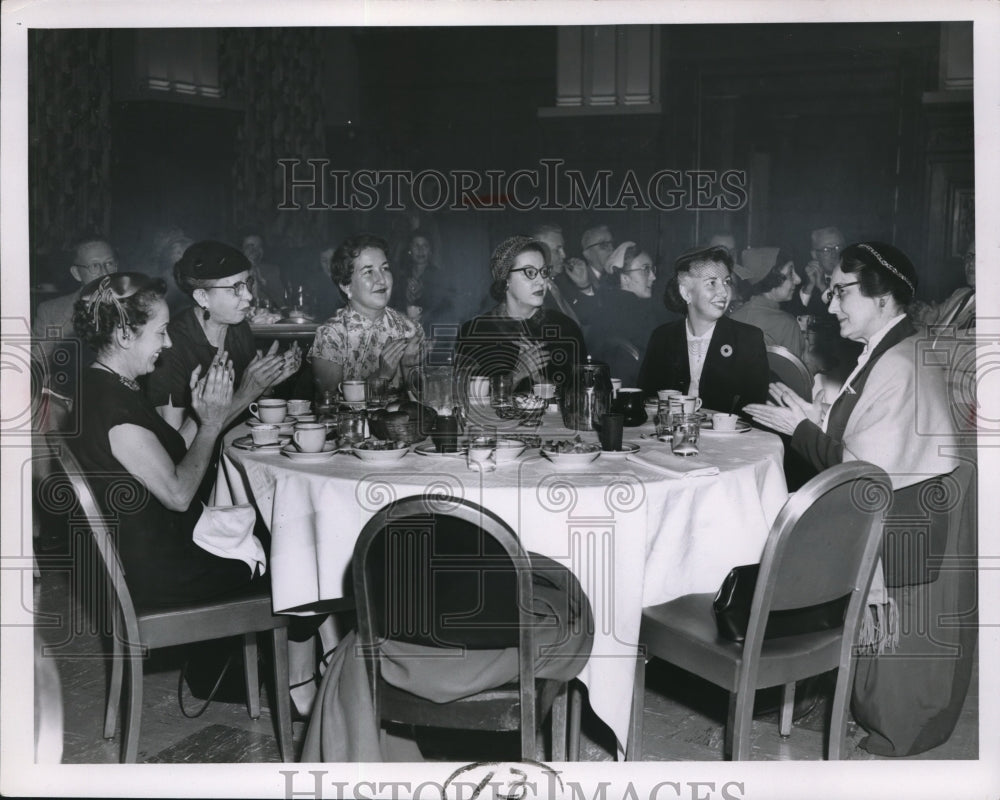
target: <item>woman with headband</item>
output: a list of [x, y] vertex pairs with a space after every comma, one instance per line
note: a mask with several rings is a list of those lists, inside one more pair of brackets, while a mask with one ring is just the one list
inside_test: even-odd
[[550, 269], [546, 265], [546, 248], [541, 242], [525, 235], [514, 235], [504, 240], [494, 251], [490, 260], [492, 282], [489, 293], [499, 303], [494, 309], [464, 323], [460, 328], [456, 349], [456, 363], [466, 374], [488, 376], [511, 374], [514, 391], [531, 391], [532, 384], [539, 382], [553, 383], [558, 387], [568, 384], [576, 364], [584, 362], [587, 352], [582, 332], [576, 322], [560, 312], [543, 306]]
[[874, 242], [851, 245], [842, 251], [841, 263], [831, 275], [831, 285], [824, 298], [839, 322], [841, 336], [866, 345], [855, 368], [835, 398], [817, 397], [811, 404], [779, 382], [769, 386], [774, 403], [749, 405], [746, 410], [758, 422], [793, 437], [790, 444], [819, 471], [847, 460], [865, 460], [884, 468], [893, 479], [894, 489], [921, 480], [916, 474], [935, 475], [951, 471], [956, 463], [939, 455], [940, 436], [921, 436], [921, 431], [950, 436], [953, 429], [943, 381], [937, 370], [918, 373], [914, 347], [916, 330], [906, 313], [916, 288], [916, 271], [907, 256], [892, 245]]
[[[746, 406], [755, 421], [791, 436], [791, 447], [819, 471], [849, 460], [866, 460], [886, 470], [894, 488], [893, 513], [906, 513], [916, 492], [923, 516], [958, 503], [975, 509], [966, 502], [974, 488], [957, 473], [957, 444], [942, 370], [922, 359], [919, 338], [906, 312], [917, 286], [916, 270], [903, 251], [882, 242], [865, 242], [845, 247], [824, 299], [839, 322], [841, 336], [865, 344], [857, 365], [835, 397], [824, 397], [818, 389], [811, 404], [779, 382], [769, 387], [773, 403]], [[974, 612], [976, 593], [974, 569], [946, 569], [931, 580], [892, 577], [878, 568], [869, 597], [870, 614], [862, 629], [852, 704], [853, 717], [870, 733], [861, 746], [878, 755], [903, 756], [924, 752], [949, 738], [966, 697], [976, 640]], [[952, 561], [975, 556], [975, 521], [966, 514], [958, 525], [949, 529], [947, 541], [928, 555]], [[911, 568], [921, 556], [916, 545], [903, 564]]]
[[171, 347], [165, 282], [139, 273], [118, 273], [90, 282], [75, 305], [74, 327], [98, 356], [81, 377], [79, 404], [83, 424], [72, 444], [82, 467], [117, 524], [117, 545], [130, 591], [137, 605], [145, 607], [174, 605], [223, 595], [250, 582], [257, 574], [243, 561], [215, 556], [193, 543], [193, 532], [203, 509], [196, 496], [227, 416], [233, 395], [234, 373], [231, 362], [215, 360], [206, 370], [197, 365], [187, 379], [192, 409], [199, 423], [189, 447], [144, 395], [136, 381], [152, 371], [161, 353]]

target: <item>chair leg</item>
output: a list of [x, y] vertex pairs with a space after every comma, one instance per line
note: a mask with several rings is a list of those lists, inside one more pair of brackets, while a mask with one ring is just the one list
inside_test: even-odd
[[843, 749], [846, 732], [847, 710], [854, 674], [854, 662], [851, 658], [850, 665], [846, 667], [842, 664], [837, 671], [837, 679], [831, 713], [831, 720], [827, 748], [827, 754], [828, 760], [840, 760], [843, 756]]
[[755, 692], [751, 690], [742, 694], [738, 693], [730, 693], [725, 741], [726, 757], [731, 760], [749, 760], [751, 751], [750, 739]]
[[789, 737], [791, 733], [795, 699], [795, 690], [796, 684], [794, 681], [783, 685], [782, 694], [782, 701], [779, 719], [779, 734], [783, 737]]
[[118, 620], [117, 610], [112, 608], [110, 612], [111, 616], [111, 637], [112, 641], [111, 670], [104, 726], [104, 739], [114, 739], [122, 689], [124, 653], [121, 638], [121, 630]]
[[567, 705], [568, 683], [562, 683], [552, 705], [551, 712], [551, 761], [556, 762], [566, 762], [567, 732]]
[[636, 658], [629, 738], [626, 748], [626, 761], [641, 761], [643, 757], [643, 738], [645, 695], [645, 656], [643, 652], [638, 652]]
[[260, 716], [260, 685], [258, 669], [257, 647], [256, 632], [244, 633], [243, 653], [244, 659], [244, 674], [247, 698], [247, 707], [250, 718], [257, 720]]
[[274, 686], [274, 698], [272, 706], [277, 712], [277, 730], [279, 746], [282, 760], [287, 763], [294, 761], [294, 747], [292, 735], [291, 706], [291, 700], [289, 691], [288, 664], [288, 647], [287, 628], [282, 627], [273, 629], [272, 636], [275, 681]]
[[136, 763], [137, 757], [142, 708], [143, 688], [143, 652], [138, 646], [129, 646], [128, 651], [128, 692], [123, 719], [123, 763]]
[[569, 687], [569, 707], [568, 714], [569, 718], [568, 727], [568, 757], [570, 761], [577, 762], [580, 758], [580, 737], [582, 710], [582, 692], [579, 684], [574, 678]]

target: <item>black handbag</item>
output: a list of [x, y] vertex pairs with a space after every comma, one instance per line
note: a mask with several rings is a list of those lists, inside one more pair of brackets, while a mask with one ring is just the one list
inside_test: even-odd
[[[759, 564], [736, 566], [725, 577], [713, 601], [713, 610], [720, 638], [740, 643], [745, 640], [751, 607], [759, 571]], [[842, 597], [820, 604], [801, 608], [772, 611], [769, 615], [764, 635], [765, 640], [837, 628], [842, 626], [851, 594], [847, 594]]]

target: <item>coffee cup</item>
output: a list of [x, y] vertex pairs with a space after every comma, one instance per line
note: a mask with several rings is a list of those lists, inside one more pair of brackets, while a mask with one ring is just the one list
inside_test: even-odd
[[305, 399], [289, 399], [287, 402], [287, 411], [289, 415], [296, 416], [304, 415], [310, 413], [311, 404], [309, 400]]
[[713, 430], [717, 431], [732, 432], [736, 430], [739, 417], [735, 414], [723, 413], [716, 413], [712, 415]]
[[489, 397], [489, 378], [486, 376], [472, 376], [469, 380], [469, 396], [471, 400], [476, 401], [485, 402]]
[[254, 426], [251, 430], [251, 436], [254, 444], [259, 445], [276, 444], [279, 440], [279, 427], [274, 424], [263, 424]]
[[555, 385], [551, 383], [539, 382], [541, 383], [534, 383], [532, 389], [534, 396], [542, 398], [549, 401], [555, 397]]
[[280, 423], [285, 419], [287, 411], [287, 402], [282, 399], [262, 399], [249, 405], [249, 411], [262, 422], [269, 423]]
[[309, 422], [311, 423], [297, 423], [293, 432], [293, 439], [297, 448], [301, 451], [307, 453], [316, 453], [322, 451], [325, 445], [327, 429], [324, 423]]
[[364, 402], [366, 398], [366, 384], [364, 380], [348, 380], [340, 382], [340, 390], [344, 400], [349, 403], [357, 403]]
[[679, 396], [683, 394], [680, 390], [672, 389], [665, 389], [661, 390], [657, 390], [657, 397], [659, 401], [669, 401], [670, 396]]
[[681, 395], [680, 401], [684, 414], [692, 414], [698, 411], [702, 406], [702, 401], [700, 397], [687, 395]]

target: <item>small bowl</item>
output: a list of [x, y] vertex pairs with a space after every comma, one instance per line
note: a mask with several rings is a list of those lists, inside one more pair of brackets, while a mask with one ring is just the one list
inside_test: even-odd
[[502, 438], [497, 441], [495, 452], [495, 460], [497, 464], [508, 463], [515, 460], [523, 453], [527, 446], [525, 441], [518, 439], [506, 439]]
[[563, 453], [543, 447], [540, 450], [542, 456], [561, 468], [565, 468], [569, 469], [585, 467], [596, 459], [601, 455], [601, 448], [599, 444], [590, 444], [584, 452], [573, 452]]
[[365, 449], [355, 447], [351, 450], [357, 457], [363, 461], [371, 463], [384, 463], [398, 460], [404, 457], [409, 451], [409, 447], [405, 447], [379, 450]]

